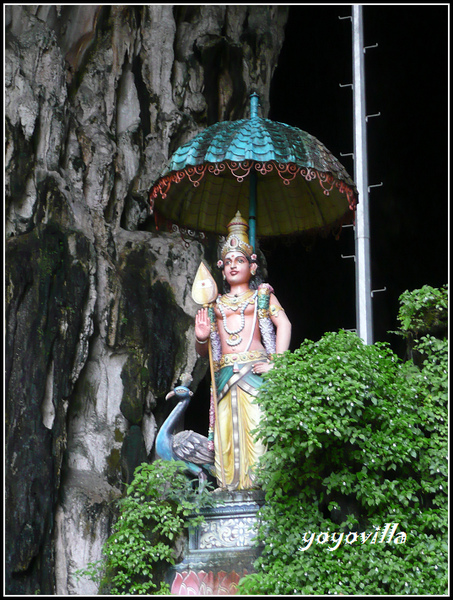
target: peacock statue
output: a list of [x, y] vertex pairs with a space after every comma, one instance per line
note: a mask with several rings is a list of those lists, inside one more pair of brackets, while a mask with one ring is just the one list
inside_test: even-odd
[[214, 475], [214, 450], [209, 450], [207, 437], [191, 430], [185, 430], [174, 434], [175, 428], [181, 416], [187, 411], [193, 392], [188, 389], [193, 377], [185, 373], [181, 378], [181, 384], [167, 394], [166, 401], [176, 396], [178, 403], [164, 422], [161, 427], [156, 438], [156, 455], [165, 460], [182, 460], [190, 472], [198, 477], [200, 490], [207, 484], [207, 472]]

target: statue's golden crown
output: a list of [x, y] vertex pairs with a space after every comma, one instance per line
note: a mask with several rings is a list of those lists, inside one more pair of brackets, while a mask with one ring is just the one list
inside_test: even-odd
[[246, 220], [241, 215], [239, 211], [238, 211], [235, 216], [230, 222], [227, 227], [228, 229], [228, 235], [221, 249], [221, 257], [223, 261], [228, 252], [239, 251], [243, 253], [250, 261], [253, 254], [253, 249], [249, 242], [248, 234], [247, 232], [249, 228]]

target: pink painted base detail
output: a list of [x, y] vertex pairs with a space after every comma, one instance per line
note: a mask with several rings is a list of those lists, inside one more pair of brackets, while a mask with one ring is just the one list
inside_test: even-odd
[[228, 573], [221, 571], [215, 573], [211, 571], [207, 572], [203, 571], [185, 571], [177, 573], [171, 587], [171, 594], [176, 595], [236, 595], [238, 584], [240, 578], [248, 573], [245, 569], [243, 574], [239, 575], [234, 571]]

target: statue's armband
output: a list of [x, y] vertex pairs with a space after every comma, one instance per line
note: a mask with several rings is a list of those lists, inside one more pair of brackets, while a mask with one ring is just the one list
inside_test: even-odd
[[271, 304], [269, 308], [269, 312], [272, 317], [278, 317], [278, 316], [280, 312], [281, 311], [285, 312], [283, 308], [279, 305], [273, 304]]

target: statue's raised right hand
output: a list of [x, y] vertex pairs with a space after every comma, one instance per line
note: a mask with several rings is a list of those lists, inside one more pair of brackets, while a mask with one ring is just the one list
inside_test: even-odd
[[208, 340], [211, 328], [210, 321], [207, 308], [203, 308], [198, 311], [195, 320], [195, 334], [197, 342], [203, 343]]

